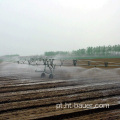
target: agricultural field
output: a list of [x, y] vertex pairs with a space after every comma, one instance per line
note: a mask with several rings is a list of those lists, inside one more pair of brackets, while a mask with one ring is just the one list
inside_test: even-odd
[[[44, 78], [40, 78], [41, 74], [40, 72], [35, 72], [36, 69], [42, 70], [44, 66], [33, 66], [25, 64], [19, 64], [15, 63], [5, 62], [0, 63], [0, 120], [120, 120], [120, 69], [119, 62], [120, 64], [120, 59], [95, 59], [91, 60], [78, 61], [77, 66], [66, 66], [56, 67], [54, 74], [55, 74], [54, 79], [48, 79], [48, 75]], [[104, 66], [104, 62], [109, 62], [109, 65], [106, 67]], [[71, 64], [71, 61], [65, 61], [65, 64]], [[88, 61], [92, 61], [90, 66], [86, 66], [88, 63]], [[99, 107], [95, 107], [96, 105], [100, 105]]]

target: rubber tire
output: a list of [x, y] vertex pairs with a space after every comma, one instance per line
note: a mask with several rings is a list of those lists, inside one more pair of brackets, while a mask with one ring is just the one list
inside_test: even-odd
[[49, 77], [49, 79], [53, 79], [53, 74], [50, 74]]
[[46, 75], [44, 74], [46, 73], [42, 73], [41, 76], [41, 78], [45, 78]]

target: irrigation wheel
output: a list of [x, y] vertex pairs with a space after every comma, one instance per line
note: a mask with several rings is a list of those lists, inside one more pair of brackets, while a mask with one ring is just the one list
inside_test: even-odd
[[49, 77], [49, 79], [53, 79], [53, 74], [50, 74]]
[[46, 75], [44, 74], [46, 73], [42, 73], [41, 76], [41, 78], [45, 78]]

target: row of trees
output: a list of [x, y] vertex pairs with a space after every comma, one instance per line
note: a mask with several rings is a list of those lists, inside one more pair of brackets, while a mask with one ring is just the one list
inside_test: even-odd
[[15, 55], [5, 55], [0, 57], [0, 62], [3, 61], [15, 61], [13, 60], [18, 59], [19, 55], [17, 54], [13, 54]]
[[120, 55], [120, 45], [115, 45], [113, 46], [101, 46], [93, 47], [89, 47], [86, 49], [82, 48], [84, 49], [75, 50], [71, 52], [61, 51], [53, 52], [55, 51], [45, 52], [45, 56], [49, 56], [64, 55], [79, 56], [113, 56]]
[[44, 55], [47, 56], [53, 56], [60, 55], [64, 55], [62, 56], [67, 55], [71, 53], [65, 51], [61, 51], [53, 52], [55, 51], [51, 51], [49, 52], [45, 52]]

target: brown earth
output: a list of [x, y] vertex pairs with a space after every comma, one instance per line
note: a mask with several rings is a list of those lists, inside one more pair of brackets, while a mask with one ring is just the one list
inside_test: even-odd
[[[107, 58], [102, 58], [104, 59], [90, 59], [88, 60], [86, 59], [78, 61], [79, 66], [81, 64], [86, 64], [87, 65], [89, 60], [90, 62], [91, 60], [91, 66], [84, 66], [82, 67], [89, 68], [95, 67], [107, 69], [112, 68], [120, 68], [120, 58], [109, 58], [111, 59]], [[105, 67], [104, 64], [106, 62], [108, 62], [108, 67]], [[99, 67], [99, 65], [100, 65], [100, 66]]]
[[[36, 120], [40, 119], [43, 120], [82, 120], [120, 120], [120, 68], [116, 68], [112, 69], [108, 66], [106, 69], [102, 68], [84, 68], [80, 66], [78, 67], [64, 67], [56, 68], [55, 73], [55, 79], [49, 79], [47, 78], [41, 79], [39, 73], [34, 73], [34, 68], [24, 65], [18, 65], [15, 63], [2, 63], [0, 66], [0, 105], [0, 120]], [[109, 60], [109, 62], [119, 62], [120, 59], [95, 59], [92, 61], [101, 61], [103, 62]], [[105, 105], [109, 105], [109, 107], [102, 106], [102, 108], [95, 108], [95, 105], [101, 105], [99, 104]], [[92, 107], [86, 109], [85, 105], [92, 105]], [[83, 108], [79, 107], [73, 105], [83, 105]]]

